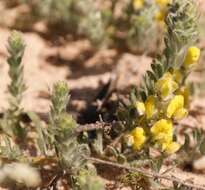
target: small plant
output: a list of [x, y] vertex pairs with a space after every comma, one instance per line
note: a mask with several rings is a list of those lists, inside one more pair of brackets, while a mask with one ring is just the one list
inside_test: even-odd
[[96, 43], [100, 43], [99, 40], [103, 38], [103, 28], [101, 18], [101, 12], [96, 8], [95, 3], [91, 0], [83, 0], [85, 1], [77, 0], [58, 0], [60, 1], [52, 0], [39, 0], [35, 1], [25, 0], [24, 1], [31, 9], [31, 14], [34, 18], [33, 21], [38, 20], [44, 20], [50, 29], [56, 30], [56, 29], [61, 31], [65, 33], [69, 32], [71, 34], [75, 36], [87, 36], [91, 41]]
[[[201, 50], [194, 45], [198, 36], [197, 25], [197, 17], [196, 6], [192, 0], [182, 0], [184, 1], [175, 0], [170, 6], [168, 10], [168, 14], [165, 20], [167, 28], [167, 32], [165, 36], [165, 48], [162, 55], [157, 57], [151, 65], [151, 71], [147, 71], [144, 77], [142, 84], [138, 90], [134, 89], [130, 96], [130, 103], [123, 103], [118, 112], [118, 117], [121, 122], [121, 129], [119, 130], [113, 129], [114, 134], [120, 136], [117, 142], [121, 142], [121, 146], [112, 147], [112, 152], [118, 152], [119, 155], [123, 156], [124, 162], [128, 162], [134, 166], [140, 162], [140, 160], [146, 160], [151, 168], [155, 171], [159, 172], [163, 162], [169, 155], [171, 155], [184, 148], [177, 141], [174, 124], [187, 116], [189, 109], [189, 88], [187, 82], [187, 78], [199, 60]], [[152, 155], [152, 149], [159, 151], [160, 156]], [[152, 159], [158, 165], [152, 165]]]
[[22, 112], [21, 103], [23, 94], [26, 88], [25, 85], [23, 78], [23, 65], [21, 64], [22, 58], [24, 53], [25, 45], [20, 33], [13, 31], [11, 35], [8, 40], [8, 51], [10, 55], [9, 56], [7, 60], [7, 62], [9, 66], [9, 75], [11, 79], [11, 83], [8, 87], [9, 95], [10, 95], [9, 102], [9, 109], [7, 110], [3, 119], [1, 122], [1, 127], [4, 132], [11, 136], [16, 137], [23, 137], [21, 136], [25, 134], [24, 133], [23, 127], [21, 123], [21, 116]]
[[[101, 21], [103, 27], [101, 27], [104, 31], [104, 35], [101, 35], [108, 46], [112, 46], [117, 47], [123, 49], [127, 49], [132, 51], [141, 53], [144, 52], [149, 53], [159, 49], [160, 51], [162, 44], [162, 36], [164, 32], [164, 20], [168, 7], [171, 2], [170, 0], [162, 1], [134, 0], [130, 0], [124, 3], [116, 1], [112, 1], [110, 8], [104, 9], [101, 10]], [[119, 6], [121, 3], [120, 7], [122, 7], [121, 12], [117, 14]]]
[[[31, 112], [27, 113], [36, 128], [34, 131], [30, 128], [32, 124], [28, 125], [28, 131], [32, 130], [37, 136], [37, 138], [30, 139], [29, 137], [25, 139], [35, 147], [37, 151], [36, 155], [31, 155], [25, 151], [28, 145], [26, 141], [20, 144], [25, 146], [20, 146], [18, 145], [20, 137], [28, 137], [24, 136], [24, 124], [21, 118], [22, 110], [20, 106], [22, 95], [25, 89], [25, 85], [23, 79], [23, 67], [21, 63], [25, 47], [24, 43], [19, 32], [13, 31], [8, 41], [9, 43], [8, 50], [10, 54], [8, 59], [9, 69], [9, 75], [11, 78], [11, 83], [9, 86], [9, 91], [11, 96], [10, 101], [10, 106], [1, 121], [1, 136], [0, 155], [2, 160], [0, 172], [1, 176], [0, 183], [6, 186], [6, 187], [11, 186], [15, 188], [24, 186], [29, 187], [33, 187], [40, 186], [41, 178], [38, 171], [29, 164], [39, 167], [43, 167], [41, 161], [46, 160], [50, 162], [56, 162], [62, 175], [68, 174], [70, 183], [73, 189], [80, 190], [101, 190], [105, 188], [100, 178], [97, 177], [97, 173], [95, 167], [87, 159], [90, 155], [90, 149], [88, 145], [80, 142], [76, 131], [77, 125], [73, 118], [66, 111], [70, 96], [68, 87], [65, 82], [59, 82], [54, 84], [51, 99], [51, 110], [49, 114], [49, 122], [48, 127], [44, 127], [41, 120], [35, 113]], [[31, 177], [30, 179], [27, 175]]]
[[103, 185], [101, 180], [97, 180], [96, 172], [94, 166], [88, 162], [86, 157], [89, 157], [90, 153], [90, 150], [87, 144], [80, 143], [76, 135], [76, 131], [77, 124], [73, 119], [66, 111], [66, 107], [68, 103], [69, 99], [69, 90], [67, 84], [64, 82], [59, 82], [54, 84], [51, 99], [51, 103], [52, 103], [51, 107], [48, 131], [47, 130], [48, 140], [51, 150], [55, 150], [55, 154], [58, 158], [61, 170], [66, 172], [70, 175], [70, 179], [73, 189], [80, 190], [95, 190], [93, 189], [99, 190], [103, 189]]
[[[125, 112], [129, 117], [124, 113], [124, 119], [120, 116], [122, 121], [126, 118], [126, 126], [130, 129], [134, 129], [126, 137], [127, 144], [131, 146], [134, 151], [138, 151], [150, 143], [158, 147], [165, 153], [171, 154], [177, 151], [181, 147], [174, 139], [174, 130], [173, 123], [182, 119], [187, 116], [188, 112], [189, 98], [189, 90], [186, 83], [186, 79], [199, 59], [200, 54], [200, 50], [193, 45], [197, 38], [196, 21], [197, 16], [196, 12], [196, 8], [193, 2], [189, 0], [181, 2], [180, 3], [176, 0], [169, 9], [169, 13], [166, 19], [167, 29], [167, 34], [165, 38], [165, 46], [164, 54], [160, 57], [154, 60], [154, 62], [151, 66], [153, 71], [148, 71], [145, 76], [143, 83], [139, 91], [131, 93], [131, 103]], [[130, 115], [131, 111], [136, 114]]]
[[[30, 12], [26, 15], [19, 15], [15, 23], [18, 28], [24, 27], [27, 28], [37, 21], [40, 20], [44, 21], [48, 27], [48, 29], [52, 29], [63, 35], [68, 33], [75, 37], [82, 36], [88, 38], [95, 47], [115, 47], [120, 49], [129, 50], [141, 53], [146, 52], [154, 52], [161, 48], [162, 44], [162, 36], [164, 32], [164, 23], [163, 21], [166, 16], [168, 5], [172, 0], [160, 1], [156, 0], [151, 1], [147, 0], [130, 0], [125, 3], [118, 1], [110, 1], [110, 6], [104, 6], [102, 2], [102, 6], [98, 7], [96, 1], [92, 0], [58, 0], [60, 1], [52, 0], [39, 0], [35, 1], [31, 0], [23, 0], [21, 1], [14, 1], [14, 4], [24, 3], [30, 8]], [[119, 6], [123, 9], [117, 14]], [[149, 44], [153, 44], [151, 48]], [[22, 26], [26, 24], [26, 26]]]
[[69, 99], [69, 91], [66, 83], [62, 82], [59, 82], [54, 85], [53, 91], [51, 99], [52, 104], [51, 108], [50, 117], [50, 123], [48, 131], [50, 138], [50, 144], [55, 146], [56, 153], [64, 166], [69, 170], [77, 172], [80, 168], [77, 167], [82, 167], [85, 162], [85, 160], [83, 156], [89, 155], [89, 148], [84, 144], [80, 145], [77, 140], [75, 133], [76, 124], [75, 122], [70, 115], [67, 114], [66, 109]]
[[[9, 67], [9, 74], [11, 81], [8, 87], [8, 91], [10, 96], [9, 101], [9, 107], [4, 114], [2, 119], [0, 121], [1, 132], [0, 137], [1, 138], [0, 149], [1, 164], [0, 173], [1, 177], [0, 181], [1, 185], [8, 187], [9, 185], [12, 189], [24, 186], [29, 187], [27, 188], [39, 186], [41, 182], [41, 178], [39, 172], [33, 167], [29, 165], [30, 159], [23, 151], [18, 144], [20, 138], [25, 138], [25, 131], [21, 116], [22, 116], [23, 110], [21, 107], [22, 97], [23, 99], [23, 93], [26, 89], [25, 84], [23, 78], [23, 66], [21, 63], [25, 49], [25, 45], [20, 33], [16, 31], [13, 31], [10, 36], [8, 40], [8, 48], [9, 56], [7, 60]], [[23, 144], [23, 141], [20, 142]]]

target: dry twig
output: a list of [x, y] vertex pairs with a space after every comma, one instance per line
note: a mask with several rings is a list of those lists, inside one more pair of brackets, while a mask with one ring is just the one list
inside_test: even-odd
[[80, 133], [86, 131], [90, 131], [102, 129], [108, 128], [106, 129], [111, 128], [117, 124], [117, 123], [118, 122], [114, 121], [111, 123], [101, 122], [97, 122], [93, 124], [90, 124], [82, 125], [76, 128], [76, 133]]
[[199, 190], [205, 190], [205, 186], [199, 185], [194, 184], [189, 182], [186, 182], [186, 180], [182, 180], [174, 176], [161, 175], [161, 174], [153, 172], [149, 172], [149, 171], [143, 169], [135, 168], [120, 164], [112, 162], [99, 159], [90, 157], [87, 157], [85, 158], [95, 163], [98, 163], [108, 165], [119, 168], [124, 169], [131, 171], [140, 173], [147, 177], [151, 178], [155, 178], [162, 179], [178, 183], [179, 184]]

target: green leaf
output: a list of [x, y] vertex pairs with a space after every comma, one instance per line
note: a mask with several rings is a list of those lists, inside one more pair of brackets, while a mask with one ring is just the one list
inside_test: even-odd
[[130, 98], [132, 103], [135, 103], [137, 100], [137, 89], [135, 88], [134, 87], [131, 91]]
[[126, 157], [122, 154], [119, 154], [117, 158], [118, 162], [118, 163], [123, 164], [127, 161]]
[[146, 93], [143, 89], [141, 92], [140, 90], [140, 94], [142, 101], [145, 101], [147, 97]]
[[189, 150], [190, 144], [190, 139], [189, 135], [185, 133], [184, 135], [185, 137], [184, 145], [183, 146], [185, 150]]
[[113, 156], [116, 158], [118, 157], [118, 153], [116, 149], [113, 147], [109, 145], [106, 147], [108, 155]]
[[156, 82], [157, 80], [156, 76], [155, 75], [152, 71], [147, 71], [147, 75], [148, 75], [150, 79]]
[[34, 126], [35, 126], [37, 130], [38, 136], [37, 142], [40, 150], [45, 156], [47, 152], [46, 140], [43, 130], [44, 132], [44, 130], [39, 117], [38, 116], [38, 115], [33, 112], [27, 112], [28, 115], [31, 120], [34, 124]]
[[200, 152], [200, 153], [204, 155], [205, 153], [205, 137], [202, 141], [202, 143], [201, 143], [199, 148]]
[[152, 168], [155, 172], [159, 172], [162, 166], [164, 158], [162, 157], [164, 156], [161, 156], [157, 158], [152, 160]]

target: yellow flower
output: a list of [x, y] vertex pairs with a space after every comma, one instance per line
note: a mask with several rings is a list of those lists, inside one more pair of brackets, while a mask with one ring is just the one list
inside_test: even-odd
[[139, 9], [143, 8], [144, 4], [144, 0], [133, 0], [133, 6], [135, 10], [139, 10]]
[[147, 119], [148, 119], [152, 118], [155, 113], [156, 110], [155, 99], [153, 96], [149, 96], [145, 102], [145, 111]]
[[133, 135], [134, 141], [134, 142], [132, 146], [135, 151], [136, 149], [136, 151], [141, 149], [144, 144], [146, 140], [146, 138], [145, 134], [144, 129], [140, 127], [136, 127], [131, 133], [132, 137]]
[[174, 80], [178, 83], [181, 83], [182, 79], [182, 75], [180, 70], [174, 70], [173, 72], [173, 76]]
[[165, 15], [166, 17], [166, 12], [164, 10], [160, 10], [156, 12], [154, 17], [156, 21], [158, 21], [160, 23], [164, 23]]
[[177, 90], [178, 86], [178, 85], [173, 79], [173, 75], [169, 72], [168, 72], [164, 74], [162, 78], [157, 81], [155, 87], [156, 89], [159, 93], [163, 99], [168, 98], [171, 94], [172, 96], [173, 92]]
[[184, 97], [181, 95], [176, 95], [170, 102], [167, 108], [167, 117], [170, 118], [173, 116], [176, 120], [179, 120], [183, 118], [187, 115], [188, 112], [187, 111], [184, 107]]
[[157, 4], [162, 8], [166, 7], [166, 6], [172, 2], [172, 0], [155, 0], [156, 4]]
[[168, 154], [172, 154], [179, 150], [180, 146], [178, 143], [172, 141], [173, 139], [173, 126], [171, 120], [161, 119], [154, 124], [151, 129], [151, 134], [152, 134], [155, 141], [157, 141], [157, 145], [158, 144], [161, 146], [162, 150], [166, 152]]
[[145, 111], [145, 104], [143, 102], [137, 101], [135, 103], [135, 107], [137, 110], [139, 115], [144, 115]]
[[188, 86], [184, 86], [178, 90], [177, 93], [178, 95], [182, 95], [184, 98], [184, 103], [185, 107], [188, 107], [189, 105], [190, 94], [190, 90]]
[[194, 64], [197, 63], [198, 59], [199, 61], [200, 53], [200, 49], [194, 46], [193, 46], [189, 48], [187, 52], [187, 54], [185, 58], [184, 65], [186, 68], [189, 67]]
[[170, 141], [172, 142], [163, 143], [162, 146], [162, 150], [166, 152], [168, 154], [173, 154], [179, 150], [180, 148], [180, 144], [179, 144], [176, 142]]
[[158, 121], [152, 126], [151, 131], [151, 133], [154, 139], [155, 140], [159, 143], [161, 144], [166, 143], [172, 141], [173, 135], [173, 126], [171, 121], [170, 120], [162, 119]]

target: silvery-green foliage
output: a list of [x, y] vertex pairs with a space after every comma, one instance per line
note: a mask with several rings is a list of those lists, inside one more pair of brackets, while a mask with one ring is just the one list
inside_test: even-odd
[[9, 91], [12, 97], [11, 104], [11, 106], [15, 106], [14, 107], [10, 109], [17, 109], [17, 107], [21, 102], [23, 93], [25, 89], [25, 85], [23, 79], [23, 66], [21, 63], [23, 57], [25, 46], [24, 42], [21, 36], [21, 34], [16, 31], [12, 31], [11, 35], [8, 40], [8, 51], [10, 55], [9, 56], [7, 60], [7, 62], [9, 66], [9, 75], [11, 79], [11, 83], [9, 86]]
[[12, 143], [10, 139], [5, 135], [6, 136], [2, 136], [1, 141], [0, 150], [0, 154], [1, 158], [3, 158], [12, 161], [10, 160], [15, 161], [20, 160], [24, 157], [22, 152], [18, 145]]
[[184, 55], [188, 47], [194, 43], [195, 43], [198, 37], [199, 33], [198, 26], [198, 21], [197, 23], [198, 17], [197, 9], [196, 5], [193, 0], [184, 0], [186, 1], [175, 0], [173, 4], [171, 5], [169, 9], [169, 13], [165, 21], [168, 28], [167, 29], [167, 33], [165, 37], [165, 43], [166, 47], [164, 52], [165, 54], [166, 60], [166, 64], [168, 68], [173, 67], [177, 68], [181, 66], [183, 62], [182, 60], [184, 60]]
[[66, 112], [66, 108], [69, 100], [69, 90], [67, 84], [64, 82], [56, 82], [58, 83], [54, 84], [52, 93], [51, 98], [51, 105], [50, 118], [49, 116], [50, 123], [49, 128], [48, 128], [51, 140], [51, 144], [53, 144], [57, 154], [63, 165], [66, 165], [67, 169], [73, 171], [75, 170], [73, 168], [77, 167], [81, 165], [81, 160], [83, 160], [83, 158], [81, 158], [81, 151], [84, 151], [86, 146], [78, 144], [77, 139], [75, 133], [76, 124], [72, 117]]
[[81, 32], [82, 34], [82, 31], [85, 31], [86, 34], [93, 44], [99, 45], [100, 43], [101, 47], [104, 43], [105, 44], [106, 37], [105, 28], [105, 23], [103, 22], [102, 13], [100, 11], [94, 10], [90, 12], [89, 13], [85, 19], [82, 19], [82, 24], [81, 24], [79, 29]]
[[74, 190], [103, 190], [105, 189], [104, 184], [100, 178], [100, 177], [97, 176], [95, 170], [94, 172], [89, 170], [81, 170], [79, 173], [79, 174], [76, 179], [77, 182], [75, 187]]
[[148, 5], [143, 9], [136, 13], [136, 12], [132, 10], [132, 14], [129, 13], [129, 9], [127, 10], [127, 14], [129, 18], [128, 23], [129, 23], [127, 36], [126, 40], [129, 47], [134, 50], [139, 50], [147, 52], [151, 51], [151, 49], [150, 48], [156, 44], [158, 34], [160, 30], [156, 28], [158, 27], [156, 21], [154, 21], [154, 16], [156, 11], [156, 7], [150, 4], [151, 5]]
[[[72, 185], [73, 189], [86, 190], [92, 190], [96, 189], [100, 190], [103, 189], [103, 185], [97, 180], [97, 175], [90, 173], [88, 166], [89, 164], [87, 159], [90, 155], [90, 150], [87, 144], [83, 144], [78, 141], [77, 136], [75, 130], [77, 125], [73, 118], [66, 112], [66, 108], [69, 100], [69, 90], [67, 84], [64, 82], [57, 82], [53, 87], [51, 98], [51, 102], [50, 123], [48, 130], [51, 145], [53, 145], [60, 164], [61, 168], [70, 174], [71, 176]], [[82, 173], [83, 170], [86, 173]]]
[[13, 31], [10, 36], [8, 40], [8, 47], [7, 47], [9, 55], [7, 61], [9, 68], [9, 73], [8, 73], [11, 80], [10, 84], [8, 86], [9, 96], [10, 94], [9, 101], [9, 109], [7, 110], [3, 119], [1, 122], [1, 128], [2, 128], [4, 132], [12, 136], [19, 137], [23, 135], [23, 128], [21, 127], [20, 120], [20, 116], [22, 112], [22, 110], [20, 106], [21, 104], [23, 94], [26, 88], [25, 85], [23, 77], [23, 65], [21, 64], [25, 48], [25, 45], [20, 33], [16, 31]]
[[27, 4], [30, 5], [34, 15], [38, 18], [44, 19], [48, 24], [49, 25], [54, 27], [59, 27], [59, 28], [72, 33], [76, 35], [77, 34], [87, 36], [92, 39], [94, 40], [98, 40], [103, 36], [99, 33], [101, 33], [103, 28], [101, 26], [101, 18], [99, 18], [100, 13], [97, 9], [95, 5], [95, 2], [91, 0], [57, 0], [59, 1], [53, 0], [38, 0], [33, 2], [28, 0], [26, 0]]
[[183, 63], [185, 55], [187, 48], [197, 40], [198, 34], [198, 29], [196, 20], [198, 19], [197, 9], [194, 1], [190, 0], [176, 0], [170, 5], [169, 9], [168, 14], [165, 20], [167, 27], [167, 32], [164, 39], [165, 47], [163, 55], [154, 60], [153, 64], [151, 66], [151, 71], [147, 71], [144, 77], [143, 83], [140, 90], [140, 95], [143, 100], [149, 95], [153, 95], [154, 91], [153, 92], [154, 86], [154, 82], [160, 78], [161, 78], [164, 73], [174, 68], [179, 68]]
[[[51, 105], [50, 120], [51, 118], [53, 122], [57, 122], [60, 118], [61, 114], [66, 113], [66, 108], [68, 104], [70, 98], [68, 85], [64, 82], [58, 82], [53, 85], [53, 89], [51, 99]], [[53, 125], [55, 125], [54, 123]]]

